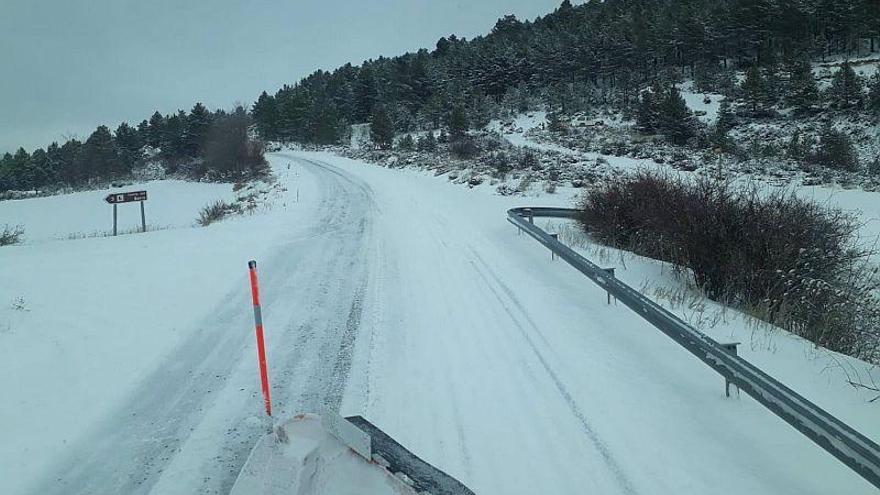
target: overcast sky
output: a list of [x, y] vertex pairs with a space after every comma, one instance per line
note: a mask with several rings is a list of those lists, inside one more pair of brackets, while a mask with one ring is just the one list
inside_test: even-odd
[[432, 48], [439, 37], [452, 33], [470, 38], [489, 31], [497, 18], [509, 13], [529, 20], [555, 9], [562, 0], [296, 0], [292, 1], [180, 0], [0, 0], [0, 151], [11, 151], [22, 145], [29, 150], [74, 134], [83, 140], [98, 124], [116, 125], [124, 119], [136, 124], [157, 109], [165, 113], [188, 108], [200, 100], [210, 108], [229, 107], [238, 102], [251, 103], [263, 89], [271, 92], [319, 68], [331, 69], [348, 62], [358, 63], [381, 54], [389, 56], [424, 47]]

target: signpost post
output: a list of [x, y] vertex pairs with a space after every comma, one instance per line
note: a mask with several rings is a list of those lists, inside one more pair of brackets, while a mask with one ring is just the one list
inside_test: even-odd
[[147, 191], [132, 191], [123, 193], [111, 194], [105, 197], [105, 202], [113, 205], [113, 235], [117, 236], [117, 205], [121, 203], [140, 202], [140, 207], [142, 228], [142, 232], [146, 232], [145, 210], [144, 203], [147, 199]]

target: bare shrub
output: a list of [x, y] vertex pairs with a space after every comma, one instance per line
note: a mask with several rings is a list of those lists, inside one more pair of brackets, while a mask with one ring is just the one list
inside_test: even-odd
[[24, 228], [20, 225], [15, 226], [5, 225], [0, 232], [0, 246], [12, 245], [20, 243], [24, 233]]
[[880, 306], [876, 268], [871, 268], [868, 261], [871, 251], [860, 245], [856, 236], [858, 225], [852, 216], [780, 190], [760, 194], [755, 187], [738, 187], [704, 178], [694, 182], [644, 172], [619, 182], [609, 183], [585, 194], [579, 221], [597, 240], [688, 269], [695, 282], [710, 298], [737, 306], [764, 320], [798, 334], [824, 347], [876, 362], [880, 359]]
[[221, 220], [230, 214], [238, 211], [239, 208], [222, 200], [219, 200], [206, 206], [200, 211], [200, 217], [196, 220], [199, 225], [204, 227]]

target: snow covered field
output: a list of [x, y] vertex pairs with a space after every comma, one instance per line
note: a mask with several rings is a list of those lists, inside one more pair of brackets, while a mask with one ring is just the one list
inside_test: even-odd
[[[227, 201], [235, 197], [230, 184], [197, 183], [174, 180], [164, 180], [133, 184], [120, 188], [81, 192], [35, 199], [0, 201], [0, 224], [21, 225], [25, 226], [25, 241], [41, 241], [76, 237], [93, 236], [99, 233], [112, 232], [112, 207], [104, 201], [105, 197], [113, 192], [143, 190], [148, 191], [148, 201], [144, 204], [148, 229], [166, 229], [192, 226], [202, 207], [211, 202], [222, 199]], [[140, 228], [140, 211], [137, 203], [118, 205], [118, 223], [120, 231]]]
[[[412, 170], [390, 170], [321, 153], [285, 152], [272, 155], [272, 163], [286, 191], [271, 210], [198, 229], [181, 228], [113, 238], [52, 241], [54, 233], [38, 236], [46, 241], [0, 249], [0, 418], [4, 441], [0, 446], [0, 493], [183, 493], [228, 491], [253, 444], [264, 433], [246, 280], [246, 260], [259, 260], [275, 411], [280, 418], [325, 407], [368, 418], [408, 448], [480, 493], [792, 493], [876, 493], [872, 487], [748, 397], [725, 399], [722, 379], [624, 307], [605, 304], [605, 293], [504, 221], [509, 207], [569, 205], [573, 191], [531, 198], [495, 196], [489, 186], [466, 189]], [[813, 351], [808, 343], [780, 332], [757, 331], [729, 311], [726, 319], [707, 330], [720, 340], [740, 340], [742, 355], [875, 440], [880, 439], [876, 405], [845, 383], [845, 370], [880, 381], [880, 374], [857, 361]], [[629, 256], [617, 272], [631, 284], [675, 285], [658, 263]], [[57, 210], [51, 198], [30, 200], [34, 210]], [[196, 216], [194, 210], [166, 222], [188, 226]]]

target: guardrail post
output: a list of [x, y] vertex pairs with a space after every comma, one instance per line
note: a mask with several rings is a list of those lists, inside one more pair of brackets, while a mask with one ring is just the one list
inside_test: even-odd
[[[720, 343], [719, 345], [725, 350], [734, 356], [738, 356], [737, 346], [740, 345], [740, 342], [732, 342], [730, 343]], [[726, 376], [725, 379], [725, 389], [726, 397], [730, 397], [730, 393], [729, 390], [732, 383], [730, 381]], [[739, 387], [735, 384], [733, 384], [737, 391], [737, 395], [739, 395]]]
[[[615, 277], [615, 268], [611, 267], [613, 268], [607, 268], [601, 269], [613, 278]], [[607, 304], [611, 305], [611, 292], [607, 290]]]
[[529, 222], [529, 223], [534, 224], [534, 219], [533, 212], [531, 208], [525, 208], [523, 211]]
[[[558, 241], [558, 234], [556, 233], [549, 233], [550, 237]], [[555, 260], [555, 251], [551, 250], [551, 261]]]

